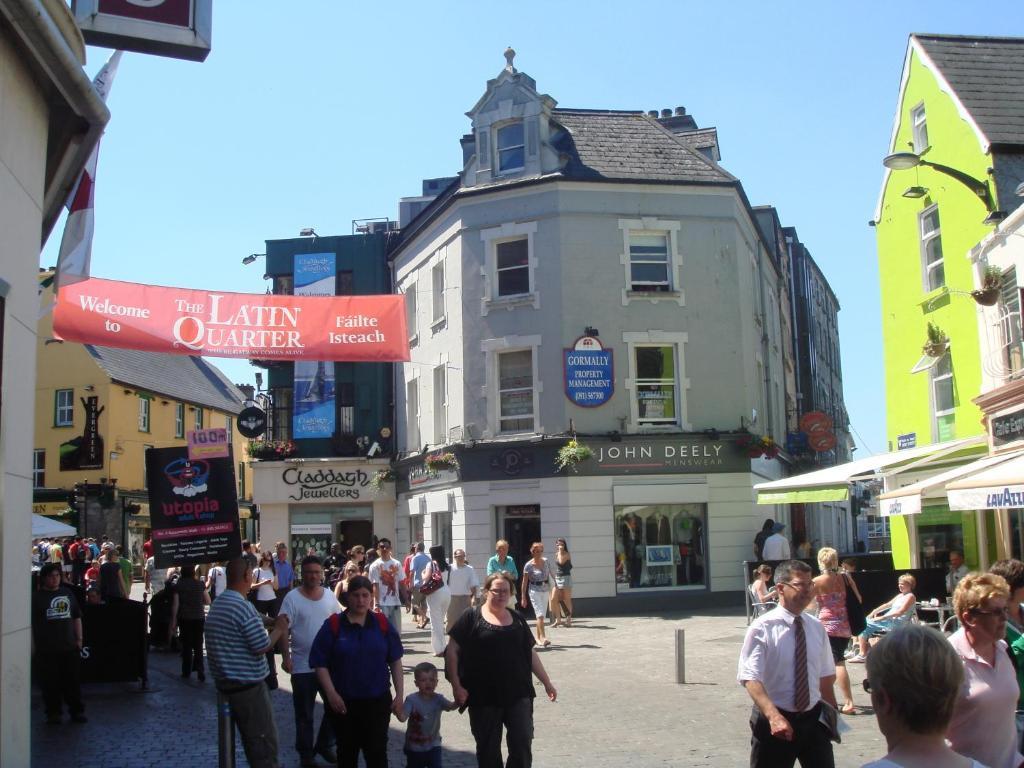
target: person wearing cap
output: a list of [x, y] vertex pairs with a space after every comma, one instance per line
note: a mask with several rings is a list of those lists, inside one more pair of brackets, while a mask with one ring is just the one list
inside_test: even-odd
[[765, 541], [763, 551], [763, 559], [769, 561], [779, 561], [791, 559], [791, 551], [789, 541], [781, 534], [785, 527], [784, 523], [776, 522], [772, 528], [772, 533]]

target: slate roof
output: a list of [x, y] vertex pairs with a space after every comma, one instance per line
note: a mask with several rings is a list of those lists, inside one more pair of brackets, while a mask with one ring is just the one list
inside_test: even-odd
[[956, 36], [948, 35], [917, 34], [913, 35], [949, 83], [982, 132], [991, 143], [1024, 145], [1024, 38]]
[[566, 178], [577, 180], [625, 180], [667, 182], [703, 182], [734, 183], [735, 178], [643, 112], [566, 109], [554, 109], [552, 114], [553, 121], [564, 127], [566, 132], [552, 136], [552, 144], [569, 155], [569, 160], [562, 172]]
[[200, 357], [164, 354], [90, 345], [85, 348], [112, 380], [153, 394], [234, 414], [240, 412], [244, 405], [244, 395], [221, 371]]

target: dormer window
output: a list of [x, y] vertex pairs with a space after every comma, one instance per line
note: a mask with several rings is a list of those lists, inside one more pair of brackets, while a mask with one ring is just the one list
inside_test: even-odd
[[496, 132], [497, 169], [500, 174], [524, 169], [525, 159], [524, 127], [521, 120], [501, 126]]

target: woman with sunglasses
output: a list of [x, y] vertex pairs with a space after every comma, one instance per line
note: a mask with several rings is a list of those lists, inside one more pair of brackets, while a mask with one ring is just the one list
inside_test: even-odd
[[1005, 641], [1009, 587], [1001, 576], [988, 573], [970, 573], [959, 582], [953, 596], [954, 611], [961, 624], [961, 628], [947, 639], [962, 661], [964, 669], [964, 683], [957, 698], [947, 735], [953, 749], [960, 754], [970, 757], [991, 768], [1018, 768], [1024, 760], [1017, 748], [1015, 718], [1018, 689], [1015, 671]]
[[964, 672], [960, 658], [940, 632], [931, 628], [915, 624], [907, 624], [892, 631], [877, 644], [867, 659], [867, 676], [863, 682], [865, 691], [869, 693], [879, 728], [886, 740], [888, 753], [884, 758], [866, 764], [862, 768], [985, 768], [981, 763], [958, 754], [946, 744], [945, 735], [963, 682]]

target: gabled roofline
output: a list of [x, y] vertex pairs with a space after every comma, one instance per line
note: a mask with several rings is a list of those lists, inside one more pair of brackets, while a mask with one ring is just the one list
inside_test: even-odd
[[[982, 152], [988, 154], [992, 147], [992, 143], [985, 135], [946, 78], [927, 52], [921, 42], [922, 37], [940, 38], [979, 39], [968, 36], [960, 36], [912, 33], [909, 37], [897, 99], [887, 155], [896, 151], [895, 143], [902, 116], [900, 108], [904, 100], [912, 56], [915, 51], [921, 62], [935, 78], [940, 90], [946, 93], [954, 103], [961, 118], [971, 126], [977, 138]], [[878, 198], [873, 217], [875, 223], [880, 219], [884, 195], [892, 169], [885, 168]]]

